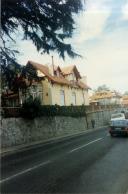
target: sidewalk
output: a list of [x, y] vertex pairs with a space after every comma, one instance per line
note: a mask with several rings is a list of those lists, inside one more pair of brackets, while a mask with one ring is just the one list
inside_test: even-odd
[[72, 138], [74, 138], [78, 136], [80, 136], [84, 134], [93, 132], [94, 131], [99, 130], [108, 126], [103, 126], [98, 128], [92, 129], [92, 128], [82, 132], [78, 133], [65, 135], [60, 137], [56, 137], [45, 140], [38, 141], [29, 143], [28, 144], [20, 145], [15, 146], [10, 148], [4, 148], [0, 149], [0, 157], [2, 157], [13, 154], [20, 152], [26, 151], [32, 149], [41, 147], [47, 145], [55, 143], [60, 143], [58, 142], [66, 141]]

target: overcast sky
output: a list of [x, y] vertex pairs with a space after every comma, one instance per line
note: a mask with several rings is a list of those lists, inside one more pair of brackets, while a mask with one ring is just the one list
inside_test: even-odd
[[[82, 58], [71, 59], [67, 56], [65, 60], [60, 59], [57, 53], [53, 53], [54, 59], [54, 63], [61, 66], [72, 65], [76, 65], [81, 74], [82, 75], [86, 75], [88, 84], [92, 89], [96, 89], [99, 86], [105, 84], [112, 89], [122, 92], [128, 91], [128, 0], [86, 0], [86, 6], [85, 11], [75, 17], [76, 24], [73, 38], [71, 39], [71, 43], [75, 51], [83, 56]], [[18, 41], [18, 46], [22, 54], [18, 57], [18, 61], [25, 66], [28, 60], [32, 60], [44, 64], [51, 64], [51, 55], [40, 55], [36, 50], [36, 49], [30, 41]]]

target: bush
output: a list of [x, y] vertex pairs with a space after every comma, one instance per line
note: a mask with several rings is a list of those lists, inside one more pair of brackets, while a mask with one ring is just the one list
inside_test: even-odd
[[30, 119], [34, 119], [35, 117], [44, 116], [63, 116], [78, 117], [85, 116], [86, 112], [86, 107], [84, 105], [80, 106], [72, 106], [74, 105], [68, 106], [51, 105], [45, 105], [41, 106], [40, 100], [36, 98], [33, 101], [32, 97], [29, 97], [24, 103], [21, 109], [21, 116], [24, 118]]
[[41, 116], [65, 116], [78, 117], [85, 116], [86, 112], [86, 107], [84, 106], [67, 106], [51, 105], [45, 105], [43, 106], [42, 107]]
[[30, 119], [34, 119], [36, 117], [41, 116], [41, 111], [42, 113], [41, 107], [41, 103], [39, 99], [38, 98], [32, 99], [34, 98], [30, 97], [23, 103], [23, 105], [21, 109], [21, 116], [24, 118]]

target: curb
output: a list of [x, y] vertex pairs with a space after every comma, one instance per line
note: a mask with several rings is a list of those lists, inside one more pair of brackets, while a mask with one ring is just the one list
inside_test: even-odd
[[29, 150], [38, 148], [53, 144], [58, 143], [62, 143], [60, 142], [66, 141], [71, 139], [82, 135], [85, 134], [91, 133], [91, 132], [99, 130], [103, 128], [105, 128], [108, 126], [104, 126], [94, 129], [89, 129], [85, 131], [78, 133], [74, 133], [76, 134], [61, 136], [62, 137], [51, 138], [46, 140], [40, 141], [33, 143], [31, 143], [27, 145], [22, 145], [16, 146], [12, 148], [8, 149], [4, 149], [6, 150], [4, 151], [1, 150], [0, 155], [0, 157], [3, 157], [8, 156], [14, 154], [21, 153], [19, 152], [29, 151]]

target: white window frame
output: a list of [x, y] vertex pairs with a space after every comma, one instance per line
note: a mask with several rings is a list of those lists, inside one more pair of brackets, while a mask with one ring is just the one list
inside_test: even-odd
[[63, 89], [61, 89], [60, 92], [60, 102], [61, 106], [64, 106], [65, 104], [65, 93]]
[[75, 105], [76, 105], [76, 93], [74, 92], [72, 92], [72, 104]]

